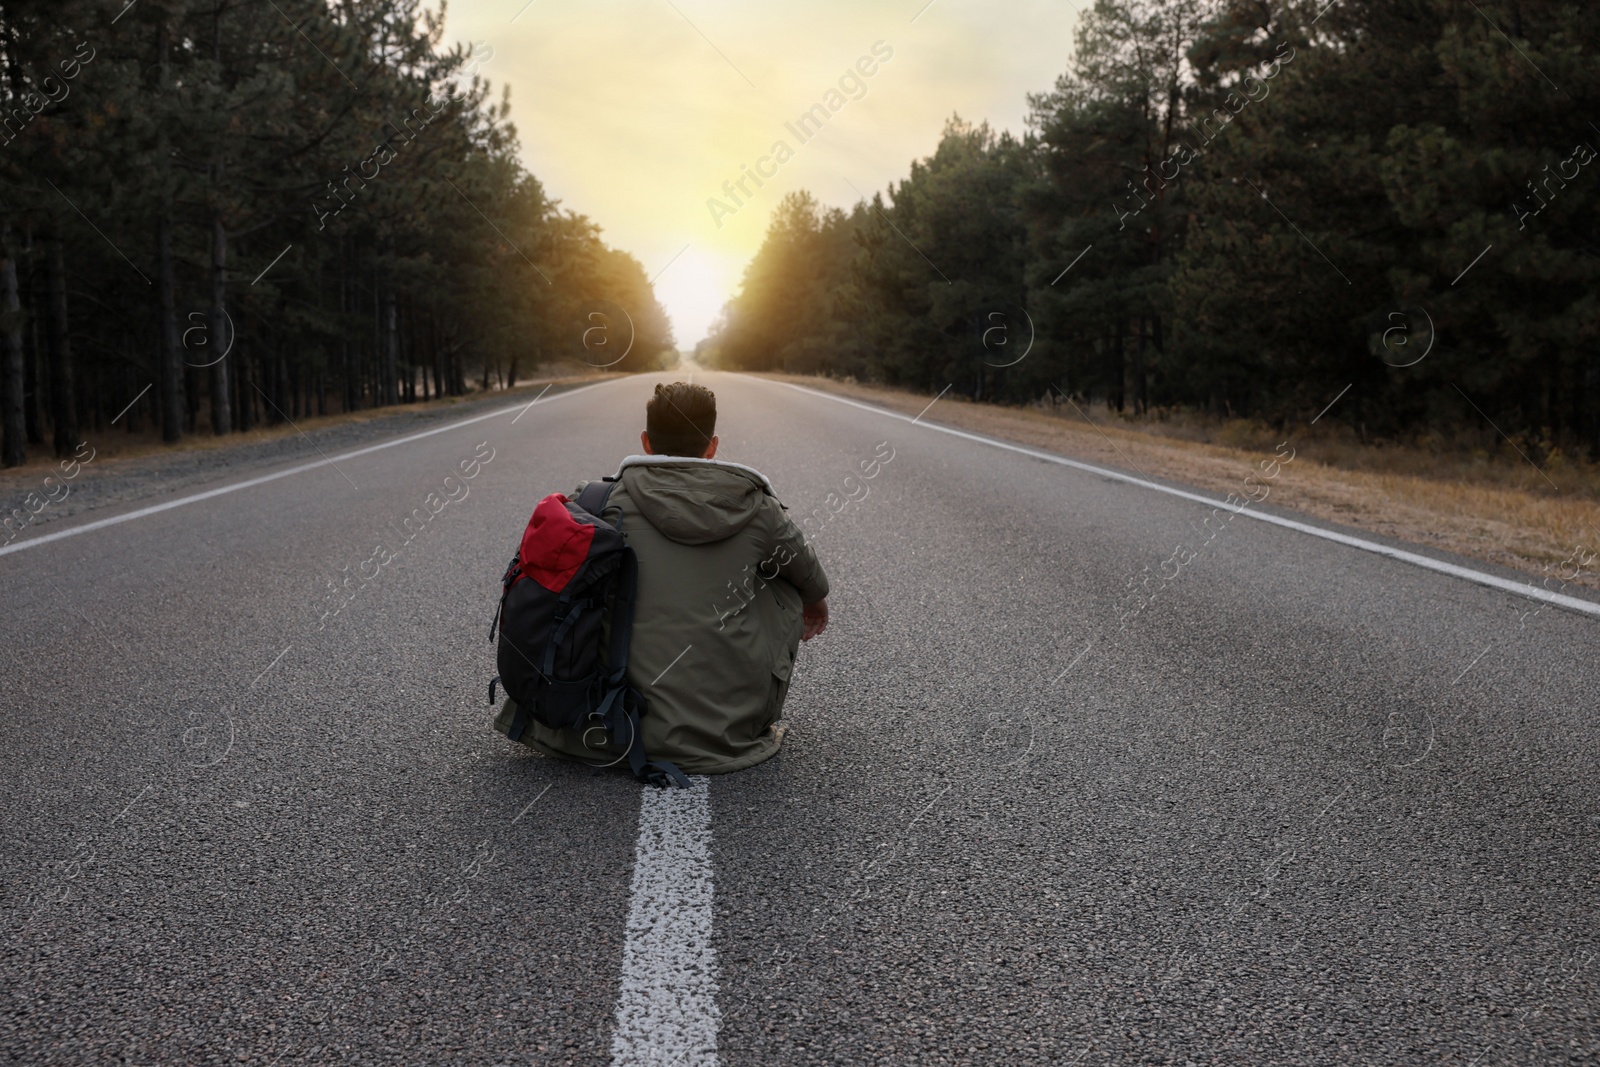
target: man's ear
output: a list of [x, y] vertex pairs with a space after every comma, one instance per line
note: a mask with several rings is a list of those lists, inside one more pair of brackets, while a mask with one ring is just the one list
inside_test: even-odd
[[651, 455], [655, 454], [651, 446], [647, 430], [641, 432], [640, 439], [644, 454]]
[[703, 458], [708, 459], [714, 458], [717, 450], [719, 439], [718, 435], [713, 435], [710, 440], [710, 444], [704, 454]]

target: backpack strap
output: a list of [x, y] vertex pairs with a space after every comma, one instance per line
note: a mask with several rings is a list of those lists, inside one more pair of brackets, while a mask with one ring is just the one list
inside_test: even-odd
[[[624, 687], [637, 595], [638, 573], [637, 557], [633, 548], [624, 546], [621, 553], [621, 563], [615, 583], [607, 661], [611, 669], [607, 679], [607, 687], [614, 690]], [[613, 478], [587, 482], [575, 502], [586, 511], [599, 517], [617, 483]], [[619, 515], [616, 526], [620, 531], [621, 519]]]
[[[507, 730], [506, 736], [513, 741], [521, 741], [530, 720], [530, 715], [527, 709], [519, 703]], [[493, 702], [493, 683], [491, 683], [491, 706]]]
[[550, 677], [555, 672], [555, 658], [562, 647], [568, 634], [583, 614], [587, 601], [581, 600], [574, 602], [570, 601], [567, 595], [563, 594], [560, 603], [566, 606], [565, 614], [558, 617], [558, 624], [547, 645], [544, 660], [544, 665], [539, 672], [545, 677]]
[[599, 517], [617, 483], [615, 479], [609, 476], [605, 478], [587, 482], [575, 501], [578, 505], [591, 514]]
[[635, 550], [630, 546], [622, 548], [620, 569], [616, 580], [607, 663], [612, 669], [607, 682], [614, 687], [623, 686], [625, 679], [637, 598], [638, 566]]
[[659, 787], [675, 786], [686, 790], [692, 786], [688, 778], [673, 762], [662, 760], [648, 760], [644, 752], [638, 726], [638, 719], [645, 702], [641, 693], [630, 687], [623, 693], [622, 704], [623, 713], [634, 727], [633, 742], [628, 753], [630, 768], [638, 781]]
[[608, 696], [601, 710], [612, 722], [611, 737], [622, 737], [621, 725], [628, 728], [629, 745], [627, 753], [630, 768], [639, 781], [658, 786], [676, 785], [680, 788], [690, 788], [687, 776], [670, 761], [649, 760], [644, 751], [639, 719], [646, 709], [646, 701], [638, 690], [626, 684], [627, 661], [637, 596], [638, 568], [636, 554], [630, 546], [622, 551], [622, 564], [618, 575], [612, 616], [608, 662], [613, 668], [607, 679]]
[[597, 714], [602, 724], [614, 739], [621, 738], [626, 728], [628, 740], [626, 755], [631, 770], [638, 781], [660, 787], [671, 785], [686, 789], [692, 786], [684, 772], [670, 761], [648, 759], [643, 748], [639, 718], [645, 709], [645, 700], [638, 690], [629, 685], [609, 690]]
[[499, 623], [503, 614], [506, 599], [512, 585], [520, 575], [520, 548], [518, 554], [513, 556], [502, 578], [502, 596], [493, 618], [489, 638], [492, 643], [495, 639]]

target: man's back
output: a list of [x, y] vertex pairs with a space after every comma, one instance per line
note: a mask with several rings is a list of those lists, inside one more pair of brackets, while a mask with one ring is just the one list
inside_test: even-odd
[[[688, 773], [719, 773], [743, 769], [771, 757], [780, 742], [772, 727], [780, 714], [802, 629], [802, 605], [823, 601], [829, 588], [820, 563], [759, 472], [737, 463], [666, 455], [629, 456], [602, 517], [614, 523], [620, 513], [623, 531], [639, 559], [639, 584], [627, 679], [645, 695], [649, 709], [641, 721], [645, 752], [653, 759], [670, 760]], [[584, 744], [582, 737], [537, 726], [531, 732], [534, 746], [550, 753], [603, 763], [616, 753]]]

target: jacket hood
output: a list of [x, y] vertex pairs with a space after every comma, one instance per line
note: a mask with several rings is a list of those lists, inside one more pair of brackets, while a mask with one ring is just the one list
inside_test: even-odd
[[636, 455], [625, 458], [616, 473], [640, 513], [663, 535], [676, 542], [693, 545], [719, 542], [739, 532], [756, 517], [764, 496], [774, 495], [766, 477], [754, 468], [722, 460], [660, 455]]

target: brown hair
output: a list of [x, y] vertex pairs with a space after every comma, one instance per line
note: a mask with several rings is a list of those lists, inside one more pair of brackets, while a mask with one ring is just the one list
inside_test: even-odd
[[651, 449], [657, 454], [696, 457], [702, 457], [710, 446], [716, 423], [716, 406], [714, 394], [706, 387], [679, 381], [668, 385], [657, 384], [652, 398], [647, 404], [647, 432]]

